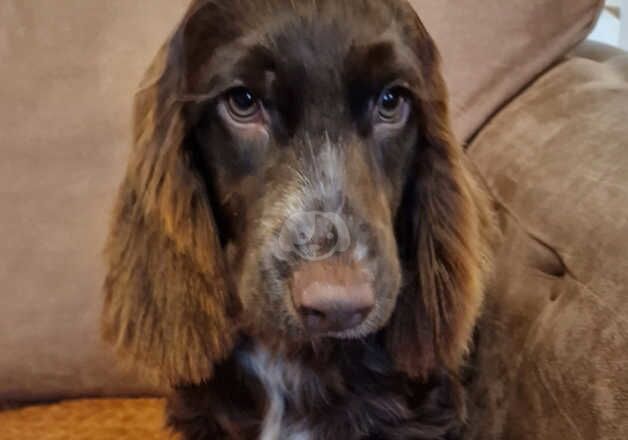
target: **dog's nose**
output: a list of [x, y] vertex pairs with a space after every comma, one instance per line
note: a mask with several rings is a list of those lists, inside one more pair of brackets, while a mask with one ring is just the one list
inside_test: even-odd
[[359, 267], [338, 262], [328, 261], [324, 262], [307, 262], [294, 272], [292, 294], [295, 307], [301, 318], [303, 323], [307, 330], [313, 333], [336, 333], [346, 331], [356, 327], [361, 324], [373, 309], [375, 301], [372, 285], [366, 274]]

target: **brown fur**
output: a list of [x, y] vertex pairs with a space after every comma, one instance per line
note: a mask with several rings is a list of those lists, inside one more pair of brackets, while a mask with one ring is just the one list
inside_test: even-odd
[[136, 99], [134, 145], [129, 162], [127, 175], [121, 187], [114, 213], [106, 254], [110, 269], [105, 285], [105, 301], [103, 319], [104, 338], [114, 345], [123, 358], [130, 357], [144, 368], [143, 375], [170, 383], [198, 382], [210, 376], [214, 362], [224, 359], [231, 351], [235, 329], [231, 318], [237, 312], [237, 304], [225, 277], [226, 269], [202, 178], [191, 169], [191, 159], [182, 146], [186, 128], [180, 105], [170, 97], [161, 96], [171, 87], [168, 54], [163, 50], [153, 65]]
[[[127, 173], [119, 193], [106, 252], [109, 270], [105, 285], [103, 333], [122, 358], [141, 366], [144, 374], [178, 388], [171, 402], [171, 424], [192, 438], [249, 438], [258, 428], [265, 397], [254, 381], [230, 380], [247, 372], [239, 358], [258, 343], [316, 373], [310, 387], [335, 396], [355, 418], [364, 413], [365, 432], [388, 433], [388, 438], [446, 438], [463, 413], [456, 377], [469, 347], [470, 339], [482, 302], [484, 278], [489, 268], [488, 247], [491, 219], [485, 194], [475, 183], [462, 152], [451, 132], [445, 87], [436, 46], [408, 4], [397, 0], [348, 2], [295, 0], [237, 0], [224, 5], [215, 0], [197, 0], [155, 60], [136, 99], [135, 138]], [[334, 203], [312, 190], [301, 188], [295, 168], [303, 175], [317, 175], [316, 160], [302, 153], [313, 142], [330, 142], [343, 148], [334, 164], [344, 160], [346, 174], [343, 189], [349, 204], [342, 212], [353, 237], [371, 245], [370, 269], [379, 293], [377, 309], [356, 336], [367, 348], [356, 348], [353, 341], [308, 339], [285, 298], [290, 286], [282, 274], [302, 263], [292, 258], [278, 266], [267, 258], [270, 239], [276, 235], [295, 200], [312, 209]], [[277, 141], [290, 146], [276, 147], [263, 162], [263, 172], [251, 171], [260, 149], [252, 151], [241, 165], [238, 156], [226, 163], [228, 139], [204, 120], [204, 101], [216, 102], [208, 90], [215, 76], [228, 76], [227, 68], [250, 39], [264, 41], [259, 31], [247, 32], [265, 26], [280, 34], [273, 44], [291, 41], [281, 53], [288, 60], [292, 49], [298, 55], [291, 67], [308, 59], [296, 36], [281, 35], [277, 23], [293, 15], [309, 23], [307, 17], [351, 17], [343, 31], [311, 24], [313, 39], [332, 53], [317, 52], [316, 64], [333, 66], [339, 55], [320, 41], [338, 30], [338, 48], [345, 33], [366, 43], [349, 49], [345, 66], [336, 76], [310, 74], [318, 93], [297, 89], [299, 73], [283, 83], [287, 99], [277, 105], [290, 107]], [[317, 108], [335, 108], [337, 96], [349, 96], [352, 105], [377, 84], [383, 69], [402, 57], [400, 71], [413, 98], [413, 116], [403, 134], [394, 139], [378, 160], [364, 154], [363, 133], [352, 134], [353, 125], [337, 122], [349, 118], [349, 111], [340, 110], [335, 120], [323, 118]], [[329, 408], [291, 408], [318, 427], [319, 439], [332, 438], [347, 420], [327, 418]], [[249, 70], [266, 61], [268, 49], [255, 48], [245, 58]], [[361, 382], [381, 391], [372, 395], [353, 390]], [[395, 423], [387, 408], [396, 401], [400, 419]], [[386, 32], [386, 43], [368, 46], [379, 34]], [[452, 411], [452, 418], [439, 418], [439, 407]], [[335, 82], [338, 77], [349, 78], [350, 90]], [[222, 142], [206, 146], [203, 141], [221, 136]], [[442, 429], [428, 430], [430, 416]], [[241, 407], [225, 403], [232, 393]], [[346, 434], [347, 438], [359, 438], [354, 426]], [[295, 73], [278, 71], [279, 81]], [[317, 410], [327, 422], [315, 422]]]
[[[419, 24], [419, 37], [425, 91], [429, 91], [429, 99], [422, 99], [423, 129], [423, 141], [433, 147], [417, 157], [412, 201], [418, 214], [413, 216], [409, 226], [416, 231], [415, 235], [406, 230], [402, 232], [417, 237], [410, 250], [414, 257], [408, 259], [417, 267], [414, 278], [416, 289], [407, 289], [401, 296], [388, 333], [390, 348], [400, 369], [412, 377], [426, 377], [435, 367], [444, 366], [450, 371], [457, 371], [469, 347], [470, 337], [482, 303], [484, 279], [489, 270], [489, 240], [492, 233], [491, 218], [485, 193], [476, 184], [465, 161], [464, 153], [454, 139], [449, 118], [447, 90], [441, 74], [440, 58], [433, 42], [423, 27]], [[409, 344], [408, 338], [418, 343]], [[414, 16], [409, 10], [407, 17]]]

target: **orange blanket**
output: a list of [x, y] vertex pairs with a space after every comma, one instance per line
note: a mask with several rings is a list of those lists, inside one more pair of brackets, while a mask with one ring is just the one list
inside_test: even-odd
[[5, 440], [152, 440], [175, 440], [174, 436], [164, 429], [164, 401], [157, 399], [104, 399], [102, 400], [85, 400], [69, 401], [51, 405], [33, 406], [15, 410], [0, 412], [0, 439]]

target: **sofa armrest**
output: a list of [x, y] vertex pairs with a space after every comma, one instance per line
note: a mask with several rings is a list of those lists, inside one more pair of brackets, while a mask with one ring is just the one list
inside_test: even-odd
[[568, 58], [584, 58], [600, 62], [604, 62], [612, 58], [619, 57], [626, 54], [626, 52], [620, 48], [591, 40], [585, 40], [572, 51], [568, 56]]
[[628, 55], [619, 55], [603, 63], [574, 56], [548, 72], [492, 119], [469, 147], [469, 153], [496, 199], [504, 240], [498, 252], [496, 271], [481, 324], [470, 389], [472, 408], [469, 439], [628, 439]]

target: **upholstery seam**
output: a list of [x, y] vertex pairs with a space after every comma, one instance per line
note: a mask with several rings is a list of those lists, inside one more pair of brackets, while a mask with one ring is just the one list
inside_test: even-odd
[[[565, 272], [562, 277], [568, 276], [583, 284], [568, 265], [565, 258], [560, 253], [555, 245], [553, 245], [539, 233], [535, 232], [529, 227], [524, 222], [502, 199], [494, 188], [488, 181], [485, 176], [480, 170], [475, 161], [468, 155], [469, 159], [476, 171], [476, 174], [489, 194], [492, 201], [502, 209], [515, 223], [527, 235], [533, 240], [551, 252], [558, 260]], [[552, 276], [550, 273], [546, 275]]]

